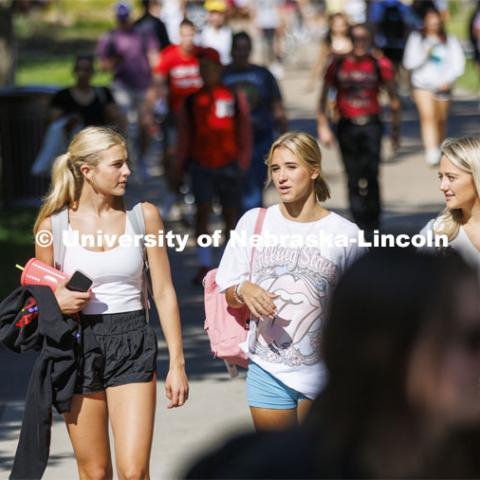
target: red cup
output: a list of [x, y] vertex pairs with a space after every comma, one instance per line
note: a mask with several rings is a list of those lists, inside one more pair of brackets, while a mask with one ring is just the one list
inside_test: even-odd
[[70, 277], [66, 274], [32, 257], [26, 264], [22, 273], [20, 281], [22, 286], [31, 285], [40, 285], [49, 286], [54, 292], [59, 284]]

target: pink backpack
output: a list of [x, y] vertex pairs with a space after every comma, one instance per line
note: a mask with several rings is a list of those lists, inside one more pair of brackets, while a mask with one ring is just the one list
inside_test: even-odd
[[[210, 341], [211, 350], [214, 357], [222, 359], [231, 364], [240, 366], [246, 368], [248, 364], [248, 358], [246, 354], [239, 345], [247, 341], [248, 323], [250, 314], [247, 307], [235, 308], [228, 306], [224, 293], [221, 293], [216, 282], [216, 274], [218, 269], [213, 269], [208, 272], [204, 279], [204, 299], [205, 313], [206, 317], [204, 326]], [[254, 233], [258, 235], [261, 233], [263, 222], [267, 209], [261, 208], [258, 214]], [[250, 260], [249, 279], [251, 279], [253, 261], [255, 252], [253, 247]]]

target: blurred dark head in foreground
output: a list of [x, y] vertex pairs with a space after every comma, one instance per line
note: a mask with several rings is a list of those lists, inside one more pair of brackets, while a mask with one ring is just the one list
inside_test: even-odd
[[329, 319], [324, 330], [324, 357], [329, 375], [327, 386], [314, 405], [308, 427], [318, 422], [328, 433], [320, 442], [333, 452], [351, 452], [350, 461], [377, 477], [408, 476], [422, 473], [423, 461], [451, 431], [478, 423], [480, 419], [480, 301], [477, 275], [456, 255], [436, 256], [409, 251], [384, 249], [374, 251], [359, 260], [341, 279], [331, 299]]

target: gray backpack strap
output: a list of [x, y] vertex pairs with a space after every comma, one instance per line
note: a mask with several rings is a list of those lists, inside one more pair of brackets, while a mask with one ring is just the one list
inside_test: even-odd
[[143, 238], [146, 233], [145, 220], [141, 203], [139, 202], [132, 207], [127, 209], [127, 217], [131, 224], [136, 235], [142, 235], [142, 240], [141, 245], [144, 262], [143, 275], [143, 302], [146, 310], [147, 322], [149, 319], [149, 310], [150, 306], [148, 296], [149, 291], [151, 295], [150, 281], [148, 273], [148, 261]]
[[[135, 233], [139, 235], [145, 235], [146, 232], [145, 223], [141, 202], [136, 204], [131, 208], [127, 209], [126, 213]], [[142, 243], [142, 248], [144, 259], [145, 257], [145, 249], [143, 241]]]
[[57, 269], [63, 271], [63, 266], [65, 255], [65, 245], [63, 241], [63, 232], [68, 230], [68, 208], [65, 207], [61, 210], [51, 215], [51, 219], [53, 242], [54, 264]]

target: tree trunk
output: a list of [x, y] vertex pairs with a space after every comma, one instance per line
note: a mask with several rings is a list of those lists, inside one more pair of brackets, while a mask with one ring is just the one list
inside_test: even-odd
[[0, 0], [0, 87], [9, 86], [14, 84], [15, 76], [15, 45], [13, 23], [13, 2], [2, 0]]

